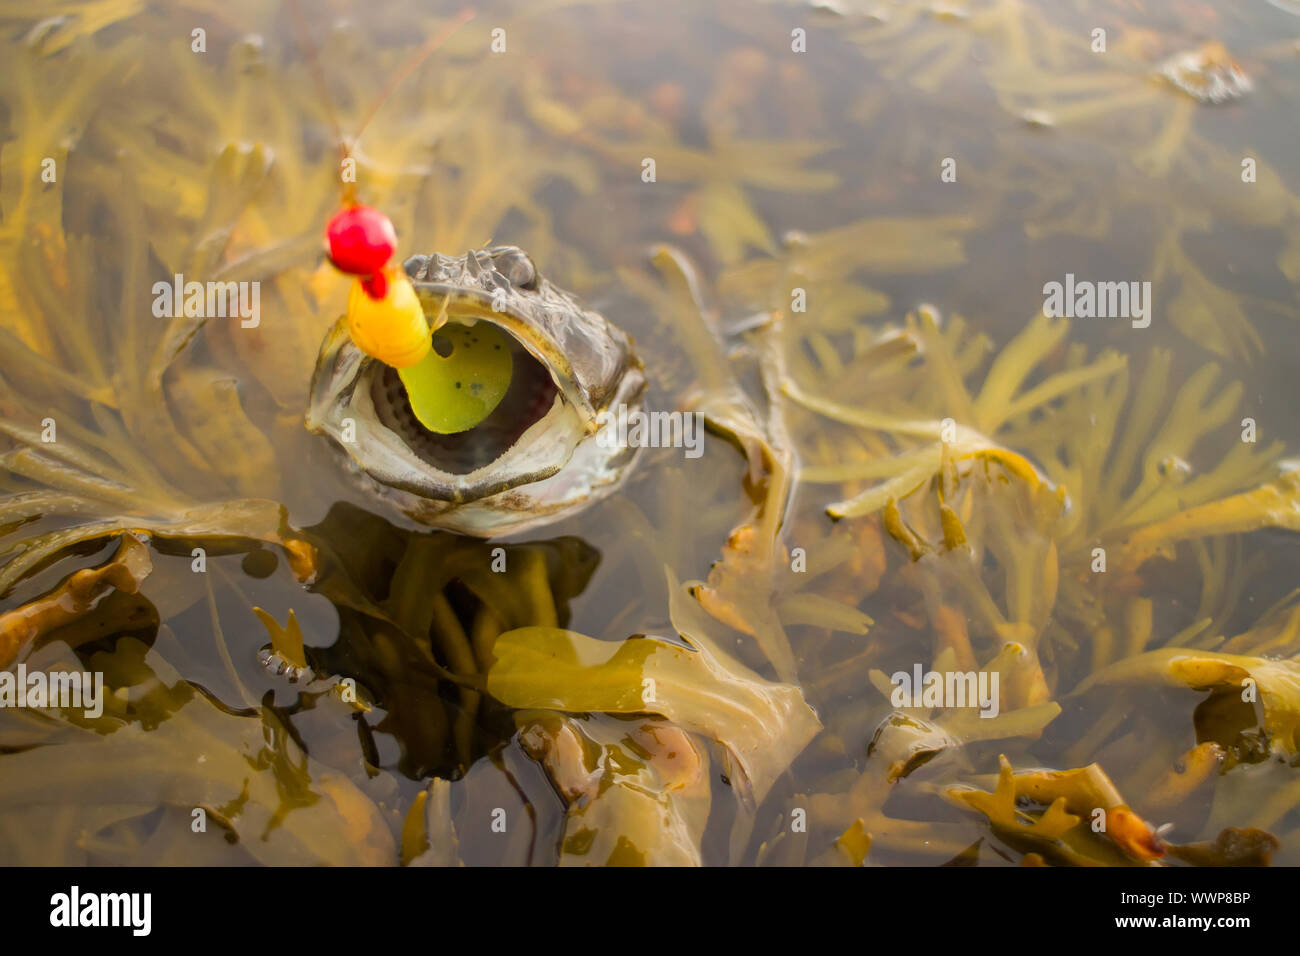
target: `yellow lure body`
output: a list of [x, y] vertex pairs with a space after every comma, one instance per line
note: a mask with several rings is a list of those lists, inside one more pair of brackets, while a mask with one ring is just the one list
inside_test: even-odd
[[432, 334], [418, 297], [408, 278], [398, 270], [388, 273], [387, 291], [383, 299], [375, 300], [363, 288], [361, 279], [354, 280], [349, 296], [346, 318], [352, 340], [361, 351], [394, 368], [407, 368], [420, 363], [431, 350]]
[[507, 335], [486, 321], [471, 326], [447, 323], [433, 336], [434, 347], [419, 365], [399, 370], [399, 374], [416, 418], [430, 431], [441, 434], [454, 434], [472, 429], [481, 423], [496, 409], [510, 387], [513, 373], [513, 360]]

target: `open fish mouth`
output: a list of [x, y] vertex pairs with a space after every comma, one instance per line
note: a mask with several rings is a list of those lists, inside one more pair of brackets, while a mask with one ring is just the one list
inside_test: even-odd
[[330, 439], [368, 492], [418, 522], [483, 537], [524, 530], [557, 520], [602, 497], [620, 484], [635, 451], [601, 439], [602, 414], [619, 406], [639, 408], [646, 381], [629, 337], [538, 274], [530, 259], [516, 247], [496, 247], [453, 258], [440, 255], [411, 257], [404, 265], [428, 318], [446, 316], [441, 330], [486, 322], [502, 333], [513, 362], [509, 384], [496, 407], [472, 428], [448, 434], [432, 431], [417, 417], [406, 385], [394, 369], [362, 353], [351, 340], [344, 322], [338, 323], [323, 342], [313, 379], [307, 428]]
[[456, 474], [467, 474], [490, 465], [510, 450], [530, 428], [563, 403], [558, 389], [546, 368], [512, 338], [510, 342], [512, 355], [512, 379], [504, 398], [481, 423], [465, 431], [447, 434], [431, 431], [418, 418], [405, 385], [395, 369], [383, 365], [370, 375], [371, 399], [381, 423], [398, 435], [415, 454], [431, 466]]

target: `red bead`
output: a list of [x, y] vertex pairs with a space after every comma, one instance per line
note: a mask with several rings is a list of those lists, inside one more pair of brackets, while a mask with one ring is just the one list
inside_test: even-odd
[[391, 222], [385, 215], [374, 208], [362, 205], [354, 205], [342, 209], [331, 218], [326, 229], [328, 255], [335, 267], [346, 273], [361, 276], [371, 276], [379, 273], [394, 253], [397, 244], [395, 230]]
[[383, 300], [387, 294], [389, 283], [386, 272], [381, 271], [362, 279], [362, 288], [370, 298], [376, 300]]

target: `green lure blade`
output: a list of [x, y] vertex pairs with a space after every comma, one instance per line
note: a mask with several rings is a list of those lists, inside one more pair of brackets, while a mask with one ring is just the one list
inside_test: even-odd
[[513, 364], [508, 335], [489, 323], [479, 322], [472, 326], [448, 323], [433, 334], [433, 347], [424, 359], [415, 365], [398, 370], [416, 417], [430, 432], [450, 434], [466, 431], [480, 424], [498, 405], [508, 390], [512, 378]]

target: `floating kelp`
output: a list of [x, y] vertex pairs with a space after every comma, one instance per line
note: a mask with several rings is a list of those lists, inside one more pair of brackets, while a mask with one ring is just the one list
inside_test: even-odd
[[464, 865], [457, 855], [458, 843], [450, 809], [451, 783], [444, 779], [436, 779], [413, 802], [403, 829], [402, 840], [402, 861], [405, 866], [453, 866]]
[[294, 612], [290, 611], [286, 625], [282, 626], [266, 611], [255, 607], [254, 611], [266, 627], [271, 638], [271, 644], [264, 651], [261, 657], [263, 663], [268, 669], [294, 683], [311, 677], [304, 652], [302, 631]]
[[1093, 686], [1100, 685], [1161, 683], [1212, 692], [1247, 704], [1258, 702], [1263, 712], [1262, 729], [1267, 737], [1265, 746], [1287, 755], [1295, 753], [1300, 722], [1300, 662], [1293, 659], [1278, 660], [1235, 654], [1204, 652], [1175, 647], [1169, 647], [1125, 659], [1093, 674], [1075, 692], [1083, 693]]
[[684, 731], [668, 723], [649, 719], [624, 721], [595, 718], [583, 720], [525, 711], [518, 716], [524, 747], [546, 766], [552, 781], [570, 806], [561, 847], [560, 865], [664, 866], [700, 865], [700, 846], [710, 807], [707, 753]]
[[[304, 754], [274, 712], [241, 716], [229, 714], [190, 688], [159, 658], [134, 639], [123, 639], [111, 655], [97, 655], [91, 665], [105, 673], [109, 691], [102, 729], [108, 737], [32, 750], [6, 757], [14, 771], [0, 788], [7, 807], [43, 809], [39, 817], [54, 822], [65, 808], [87, 825], [94, 821], [90, 834], [148, 816], [160, 805], [185, 811], [165, 818], [169, 840], [191, 842], [196, 831], [219, 840], [224, 829], [252, 860], [273, 864], [387, 864], [395, 861], [396, 848], [383, 815], [353, 783]], [[144, 715], [165, 713], [168, 718], [145, 725]], [[206, 829], [194, 831], [191, 826], [201, 810]], [[104, 809], [116, 808], [106, 819]]]
[[53, 592], [18, 608], [0, 615], [0, 667], [8, 668], [38, 637], [77, 620], [91, 610], [102, 595], [111, 589], [134, 594], [152, 569], [147, 547], [131, 535], [124, 535], [115, 556], [102, 566], [73, 573]]
[[[712, 739], [727, 747], [755, 800], [761, 802], [774, 781], [815, 734], [820, 724], [794, 686], [767, 683], [714, 647], [700, 644], [690, 648], [649, 637], [634, 637], [620, 643], [603, 642], [557, 629], [528, 628], [502, 633], [493, 645], [494, 663], [488, 674], [487, 691], [501, 702], [518, 709], [546, 708], [578, 713], [593, 712], [616, 714], [658, 713], [680, 727]], [[686, 639], [703, 642], [696, 632]]]
[[1221, 43], [1208, 43], [1197, 49], [1176, 54], [1159, 66], [1159, 73], [1173, 85], [1202, 103], [1217, 104], [1241, 98], [1253, 88], [1251, 81], [1239, 64], [1232, 60]]
[[1254, 828], [1237, 828], [1231, 827], [1222, 831], [1215, 840], [1169, 847], [1170, 854], [1192, 865], [1205, 866], [1268, 866], [1279, 845], [1277, 838], [1271, 834]]
[[[876, 459], [863, 455], [861, 463], [804, 467], [803, 479], [836, 483], [882, 477], [889, 479], [854, 497], [827, 507], [836, 518], [874, 514], [891, 499], [903, 499], [939, 472], [944, 453], [956, 460], [984, 457], [1008, 463], [1021, 477], [1037, 483], [1038, 471], [1032, 463], [996, 443], [999, 432], [1012, 422], [1026, 418], [1063, 395], [1119, 372], [1125, 364], [1120, 356], [1110, 353], [1089, 364], [1058, 373], [1027, 390], [1023, 384], [1037, 365], [1059, 344], [1068, 329], [1063, 321], [1036, 317], [1007, 349], [1000, 354], [977, 395], [964, 386], [962, 370], [985, 349], [985, 342], [966, 340], [965, 323], [958, 319], [941, 331], [937, 313], [926, 307], [908, 319], [909, 349], [868, 349], [863, 356], [879, 366], [880, 379], [891, 382], [904, 367], [914, 388], [896, 386], [889, 407], [868, 411], [810, 393], [792, 378], [783, 382], [784, 391], [798, 404], [847, 425], [879, 432], [897, 442], [902, 451]], [[932, 375], [944, 384], [941, 393], [922, 385]], [[844, 378], [861, 380], [862, 366], [844, 372]]]
[[[997, 788], [993, 794], [953, 787], [946, 794], [952, 801], [985, 814], [997, 835], [1017, 849], [1071, 865], [1117, 865], [1120, 850], [1136, 864], [1152, 863], [1164, 853], [1148, 827], [1121, 802], [1118, 793], [1103, 772], [1095, 766], [1067, 772], [1015, 774], [1006, 758], [1001, 756]], [[1036, 817], [1016, 807], [1019, 796], [1047, 806], [1041, 814]], [[1084, 824], [1086, 818], [1106, 820], [1100, 828]], [[1112, 838], [1108, 844], [1099, 832]]]
[[[1220, 687], [1225, 699], [1267, 683], [1266, 735], [1290, 751], [1285, 662], [1170, 648], [1141, 655], [1152, 636], [1152, 600], [1134, 595], [1155, 556], [1176, 557], [1177, 542], [1271, 526], [1291, 527], [1294, 492], [1289, 474], [1276, 475], [1280, 448], [1238, 444], [1206, 475], [1181, 474], [1169, 463], [1193, 456], [1197, 443], [1231, 421], [1241, 393], [1234, 385], [1216, 388], [1217, 369], [1207, 365], [1167, 398], [1168, 354], [1156, 353], [1147, 364], [1131, 414], [1119, 415], [1128, 393], [1128, 368], [1104, 356], [1090, 363], [1080, 348], [1069, 349], [1053, 374], [1024, 389], [1033, 369], [1053, 352], [1064, 331], [1038, 319], [999, 355], [978, 393], [956, 385], [976, 367], [960, 324], [946, 335], [926, 312], [900, 334], [916, 336], [908, 348], [884, 348], [880, 339], [859, 345], [894, 392], [870, 411], [816, 396], [789, 379], [784, 389], [799, 405], [843, 424], [862, 438], [834, 449], [856, 453], [857, 460], [824, 462], [825, 445], [803, 450], [804, 478], [852, 489], [853, 482], [886, 479], [827, 510], [847, 520], [877, 520], [909, 558], [896, 580], [917, 590], [919, 605], [894, 604], [893, 615], [905, 627], [928, 619], [931, 649], [917, 658], [941, 674], [977, 671], [1001, 676], [1001, 714], [990, 720], [962, 713], [955, 723], [940, 710], [903, 712], [909, 720], [934, 723], [936, 742], [898, 757], [897, 769], [841, 806], [827, 793], [815, 798], [829, 828], [860, 818], [880, 844], [893, 826], [880, 816], [881, 788], [937, 754], [953, 755], [961, 738], [1038, 736], [1061, 708], [1051, 699], [1087, 669], [1078, 652], [1090, 644], [1094, 667], [1124, 657], [1078, 685], [1080, 696], [1130, 673], [1161, 680], [1160, 662], [1202, 660], [1208, 670], [1201, 684], [1194, 675], [1164, 678], [1181, 686]], [[1037, 833], [998, 832], [1024, 852], [1057, 851], [1056, 862], [1104, 861], [1077, 847], [1066, 852], [1058, 845], [1074, 824], [1062, 812], [1049, 811]], [[1255, 640], [1277, 648], [1293, 630], [1281, 619]], [[873, 682], [888, 697], [896, 690], [885, 667], [871, 672]], [[907, 386], [931, 366], [925, 381], [947, 383], [946, 391]], [[1103, 571], [1108, 551], [1112, 569], [1128, 576], [1113, 587]], [[1224, 747], [1240, 745], [1224, 727], [1215, 738]], [[1122, 420], [1124, 428], [1109, 442], [1104, 436]], [[1263, 480], [1257, 490], [1230, 493]], [[1152, 805], [1171, 804], [1153, 792]], [[1199, 761], [1212, 774], [1218, 763]], [[1143, 852], [1127, 842], [1127, 855]]]
[[[954, 856], [962, 850], [965, 835], [952, 823], [896, 817], [886, 812], [885, 805], [901, 788], [916, 793], [928, 786], [924, 778], [953, 771], [965, 765], [959, 741], [938, 724], [911, 713], [898, 711], [887, 714], [875, 728], [866, 750], [864, 770], [845, 775], [835, 788], [809, 794], [796, 794], [786, 800], [791, 813], [807, 814], [809, 839], [831, 845], [856, 828], [878, 849], [895, 851], [918, 847], [927, 855]], [[787, 836], [783, 834], [770, 845], [773, 849]], [[758, 854], [760, 861], [769, 851], [760, 847]]]

